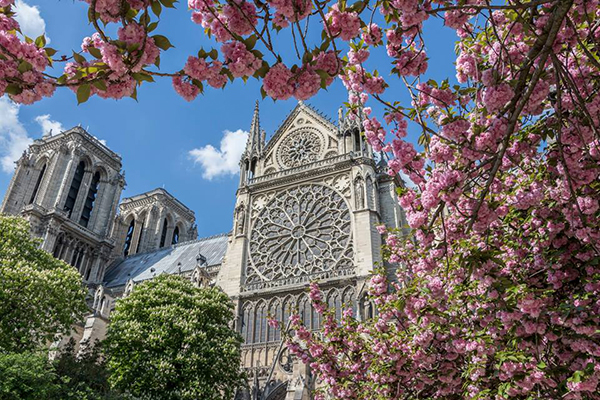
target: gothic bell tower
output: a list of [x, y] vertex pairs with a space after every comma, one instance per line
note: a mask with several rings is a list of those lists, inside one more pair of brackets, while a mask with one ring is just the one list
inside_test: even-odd
[[1, 213], [24, 216], [30, 223], [33, 235], [43, 238], [42, 248], [75, 267], [80, 271], [85, 282], [91, 284], [101, 282], [114, 244], [109, 235], [120, 196], [125, 184], [124, 176], [121, 172], [121, 157], [112, 151], [103, 143], [79, 126], [53, 136], [47, 135], [33, 143], [17, 162], [15, 171], [0, 209]]

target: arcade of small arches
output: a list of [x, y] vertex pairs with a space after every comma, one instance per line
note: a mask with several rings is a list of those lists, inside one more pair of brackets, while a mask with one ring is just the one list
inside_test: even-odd
[[[136, 254], [145, 250], [143, 246], [145, 241], [157, 240], [153, 235], [158, 236], [158, 248], [162, 248], [179, 243], [184, 227], [179, 221], [175, 222], [175, 219], [169, 214], [159, 216], [156, 208], [149, 211], [143, 212], [139, 214], [131, 213], [124, 218], [126, 229], [125, 238], [121, 254], [125, 257], [132, 254]], [[149, 248], [155, 249], [154, 245]]]
[[[311, 330], [320, 330], [322, 318], [314, 309], [306, 293], [295, 295], [290, 295], [283, 298], [276, 297], [269, 300], [262, 299], [243, 302], [240, 323], [244, 346], [268, 343], [278, 343], [281, 338], [281, 329], [270, 327], [267, 322], [270, 317], [281, 322], [281, 326], [286, 327], [291, 313], [297, 312], [306, 327]], [[323, 298], [327, 303], [330, 309], [335, 310], [335, 319], [340, 320], [343, 309], [352, 308], [354, 314], [358, 309], [358, 304], [353, 286], [345, 286], [347, 287], [324, 289]], [[367, 309], [367, 317], [369, 312]]]
[[57, 237], [52, 254], [56, 258], [60, 259], [73, 266], [78, 270], [85, 281], [94, 281], [99, 279], [103, 273], [96, 265], [96, 261], [99, 255], [98, 251], [92, 246], [66, 233], [60, 232]]

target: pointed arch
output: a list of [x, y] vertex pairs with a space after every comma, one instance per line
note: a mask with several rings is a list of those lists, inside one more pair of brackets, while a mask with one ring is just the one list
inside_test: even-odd
[[44, 160], [37, 177], [35, 185], [31, 196], [28, 204], [30, 204], [34, 203], [42, 181], [45, 175], [47, 164], [46, 160]]
[[[268, 313], [270, 317], [281, 323], [283, 317], [282, 312], [282, 308], [280, 300], [275, 298], [270, 301], [268, 309]], [[268, 332], [267, 339], [268, 342], [279, 341], [280, 339], [281, 330], [276, 327], [272, 327], [269, 325], [267, 325]]]
[[263, 343], [266, 341], [267, 321], [267, 310], [265, 301], [259, 300], [256, 304], [255, 311], [256, 309], [255, 320], [254, 339], [254, 343]]

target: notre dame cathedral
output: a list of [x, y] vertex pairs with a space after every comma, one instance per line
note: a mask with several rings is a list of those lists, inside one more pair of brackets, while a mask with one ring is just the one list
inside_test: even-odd
[[330, 306], [340, 314], [342, 305], [355, 307], [358, 319], [368, 317], [373, 311], [364, 300], [366, 284], [374, 265], [381, 263], [381, 238], [374, 226], [381, 224], [396, 228], [405, 227], [405, 218], [396, 200], [396, 189], [402, 182], [387, 175], [384, 163], [378, 161], [355, 121], [340, 115], [337, 125], [306, 104], [299, 102], [268, 142], [260, 126], [258, 104], [253, 114], [248, 141], [240, 162], [240, 178], [231, 232], [198, 239], [194, 213], [165, 189], [158, 189], [120, 200], [125, 183], [120, 156], [80, 127], [36, 140], [16, 163], [16, 169], [0, 209], [2, 213], [22, 215], [29, 220], [33, 234], [42, 238], [44, 249], [78, 269], [90, 290], [91, 313], [73, 335], [79, 341], [103, 339], [116, 299], [127, 295], [140, 282], [163, 273], [184, 275], [199, 285], [217, 285], [233, 300], [237, 316], [233, 326], [243, 335], [242, 362], [252, 380], [250, 393], [239, 394], [242, 399], [308, 399], [313, 382], [308, 367], [290, 357], [281, 340], [281, 332], [267, 325], [267, 314], [285, 322], [292, 311], [298, 309], [307, 327], [319, 329], [319, 316], [312, 310], [306, 294], [308, 282], [319, 281]]

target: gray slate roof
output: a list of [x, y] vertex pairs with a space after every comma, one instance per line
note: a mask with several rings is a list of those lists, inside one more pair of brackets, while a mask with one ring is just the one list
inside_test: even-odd
[[221, 264], [227, 248], [228, 234], [222, 234], [196, 240], [184, 242], [152, 252], [132, 255], [114, 264], [105, 275], [104, 286], [110, 288], [110, 287], [124, 286], [130, 278], [137, 282], [149, 279], [162, 273], [174, 273], [192, 271], [196, 266], [196, 258], [200, 252], [206, 258], [208, 267]]

